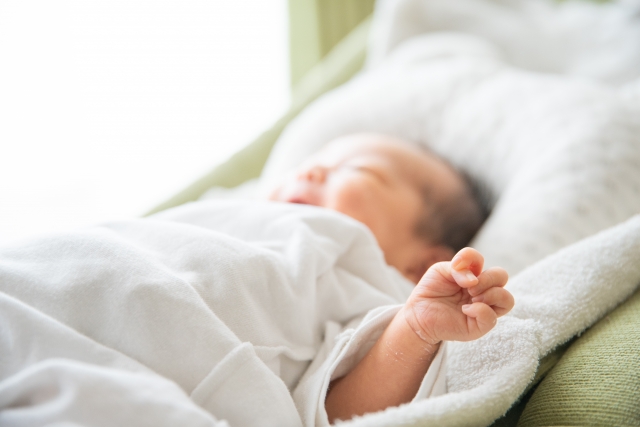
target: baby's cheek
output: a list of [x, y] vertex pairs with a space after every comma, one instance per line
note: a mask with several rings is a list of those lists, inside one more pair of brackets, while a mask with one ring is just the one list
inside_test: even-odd
[[327, 207], [347, 215], [363, 223], [371, 228], [373, 225], [370, 218], [374, 210], [371, 206], [371, 202], [368, 197], [366, 188], [362, 188], [354, 183], [346, 183], [346, 185], [341, 185], [329, 192], [327, 199]]

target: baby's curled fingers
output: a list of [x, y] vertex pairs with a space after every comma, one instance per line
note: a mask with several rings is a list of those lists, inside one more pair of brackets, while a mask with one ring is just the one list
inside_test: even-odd
[[492, 287], [481, 294], [472, 298], [472, 303], [484, 303], [491, 307], [495, 312], [498, 317], [499, 317], [509, 312], [514, 307], [514, 299], [510, 292], [501, 287]]
[[472, 297], [479, 295], [489, 289], [495, 287], [504, 287], [508, 280], [508, 275], [506, 271], [499, 267], [493, 267], [481, 273], [478, 277], [478, 284], [467, 289], [469, 293]]
[[468, 323], [470, 335], [469, 340], [477, 339], [488, 332], [496, 325], [497, 319], [496, 313], [487, 305], [483, 303], [473, 303], [471, 304], [463, 305], [462, 310], [465, 315], [468, 316]]
[[455, 255], [450, 264], [452, 269], [450, 271], [453, 278], [458, 285], [465, 288], [469, 288], [478, 284], [478, 276], [481, 274], [484, 262], [483, 256], [476, 250], [472, 248], [464, 248]]

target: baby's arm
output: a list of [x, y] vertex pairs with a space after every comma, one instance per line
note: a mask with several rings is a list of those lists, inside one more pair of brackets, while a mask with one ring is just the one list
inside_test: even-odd
[[356, 415], [377, 411], [411, 401], [416, 394], [442, 340], [468, 341], [480, 338], [495, 326], [498, 317], [507, 313], [514, 305], [513, 296], [503, 288], [508, 280], [507, 272], [500, 268], [493, 268], [483, 272], [483, 257], [475, 249], [465, 248], [456, 255], [451, 262], [444, 262], [433, 265], [422, 278], [407, 301], [371, 349], [352, 371], [345, 376], [333, 381], [327, 395], [325, 406], [331, 423], [338, 419], [347, 420]]

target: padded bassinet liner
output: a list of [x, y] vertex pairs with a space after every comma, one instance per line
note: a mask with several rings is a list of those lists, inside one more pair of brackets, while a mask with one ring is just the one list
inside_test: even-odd
[[485, 187], [494, 211], [472, 244], [485, 255], [488, 266], [501, 265], [513, 274], [558, 249], [620, 222], [640, 211], [640, 107], [613, 87], [584, 79], [525, 71], [507, 65], [494, 46], [476, 37], [454, 34], [434, 34], [411, 39], [395, 50], [386, 62], [319, 99], [294, 120], [279, 139], [261, 177], [263, 189], [272, 186], [282, 175], [333, 138], [353, 132], [378, 132], [396, 135], [427, 146], [473, 177]]
[[522, 69], [548, 73], [556, 73], [584, 77], [618, 85], [634, 80], [640, 75], [640, 27], [639, 23], [640, 3], [634, 0], [460, 0], [456, 1], [440, 0], [383, 0], [378, 2], [368, 59], [368, 65], [377, 64], [401, 43], [417, 35], [432, 32], [455, 32], [477, 36], [490, 42], [499, 49], [507, 63]]

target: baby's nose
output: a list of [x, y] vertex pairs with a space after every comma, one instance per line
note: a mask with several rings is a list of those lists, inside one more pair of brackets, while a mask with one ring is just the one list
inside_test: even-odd
[[324, 166], [319, 165], [315, 165], [307, 169], [300, 174], [299, 177], [301, 179], [320, 184], [324, 183], [326, 179], [328, 172], [328, 168]]

